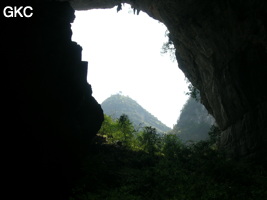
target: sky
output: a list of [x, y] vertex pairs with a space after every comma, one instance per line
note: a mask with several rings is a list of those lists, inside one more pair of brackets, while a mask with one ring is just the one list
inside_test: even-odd
[[153, 19], [141, 11], [139, 15], [134, 15], [129, 6], [124, 6], [121, 11], [117, 13], [116, 8], [110, 9], [98, 9], [86, 11], [75, 11], [76, 18], [72, 24], [72, 40], [78, 43], [83, 48], [82, 55], [82, 60], [88, 62], [88, 70], [87, 81], [91, 84], [93, 92], [93, 96], [100, 104], [107, 98], [114, 94], [122, 93], [123, 95], [128, 96], [135, 100], [144, 108], [162, 122], [171, 128], [176, 123], [184, 104], [189, 97], [185, 94], [188, 90], [183, 72], [179, 69], [176, 61], [172, 61], [169, 54], [161, 54], [162, 45], [168, 40], [165, 34], [167, 29], [165, 25]]

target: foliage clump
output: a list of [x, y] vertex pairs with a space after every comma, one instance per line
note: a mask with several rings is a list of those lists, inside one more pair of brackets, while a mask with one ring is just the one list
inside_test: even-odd
[[172, 62], [176, 61], [176, 57], [175, 53], [176, 51], [172, 38], [171, 34], [168, 30], [165, 32], [165, 36], [167, 39], [167, 41], [162, 45], [161, 54], [169, 54], [171, 61], [174, 61]]

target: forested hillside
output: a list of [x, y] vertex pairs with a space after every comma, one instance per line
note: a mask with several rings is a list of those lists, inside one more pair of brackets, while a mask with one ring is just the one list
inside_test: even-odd
[[127, 115], [132, 122], [135, 128], [137, 128], [137, 129], [142, 127], [149, 126], [156, 128], [159, 133], [163, 133], [169, 131], [171, 129], [157, 119], [156, 117], [151, 114], [141, 106], [134, 100], [127, 96], [124, 96], [119, 94], [115, 94], [106, 99], [101, 105], [102, 108], [105, 114], [110, 116], [114, 119], [117, 119], [123, 114]]
[[190, 97], [187, 101], [182, 110], [179, 118], [171, 133], [176, 134], [177, 134], [182, 141], [194, 141], [194, 142], [208, 139], [209, 136], [208, 133], [210, 130], [211, 126], [215, 123], [214, 118], [210, 115], [208, 113], [205, 107], [199, 102], [194, 99], [195, 98]]

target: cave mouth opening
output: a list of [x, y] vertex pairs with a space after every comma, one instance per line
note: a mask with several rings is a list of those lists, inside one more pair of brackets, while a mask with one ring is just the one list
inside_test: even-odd
[[185, 94], [188, 88], [188, 84], [183, 73], [178, 67], [176, 61], [171, 60], [169, 55], [163, 55], [162, 50], [163, 44], [169, 40], [166, 36], [167, 29], [165, 25], [151, 18], [146, 13], [140, 12], [138, 16], [129, 5], [125, 4], [119, 12], [117, 12], [117, 7], [110, 9], [99, 9], [83, 11], [75, 11], [76, 18], [72, 24], [72, 40], [78, 43], [83, 48], [82, 55], [82, 59], [88, 62], [88, 70], [87, 81], [92, 86], [94, 98], [101, 104], [107, 98], [113, 94], [121, 93], [130, 97], [135, 100], [143, 107], [162, 122], [171, 128], [176, 123], [180, 113], [179, 113], [188, 98]]

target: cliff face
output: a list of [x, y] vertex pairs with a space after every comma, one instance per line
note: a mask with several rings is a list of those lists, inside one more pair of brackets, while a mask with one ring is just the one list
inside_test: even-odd
[[134, 8], [142, 10], [154, 18], [164, 23], [169, 29], [171, 38], [176, 48], [176, 56], [180, 67], [187, 77], [200, 91], [203, 103], [208, 110], [214, 117], [222, 132], [220, 144], [231, 156], [238, 156], [258, 155], [266, 152], [267, 138], [267, 130], [265, 125], [267, 121], [267, 111], [265, 86], [267, 81], [266, 77], [267, 53], [267, 12], [267, 2], [263, 0], [255, 1], [238, 1], [234, 0], [220, 1], [214, 1], [208, 0], [202, 1], [192, 0], [188, 1], [160, 0], [130, 0], [120, 1], [90, 0], [72, 0], [72, 6], [77, 9], [107, 8], [117, 5], [121, 2], [130, 3]]
[[71, 23], [74, 19], [74, 9], [67, 3], [31, 3], [33, 9], [33, 18], [6, 18], [4, 22], [6, 26], [3, 30], [5, 36], [4, 49], [7, 54], [2, 57], [8, 66], [3, 69], [8, 69], [8, 76], [4, 77], [7, 94], [3, 98], [8, 106], [4, 106], [4, 114], [6, 122], [4, 124], [4, 153], [7, 160], [5, 162], [7, 178], [5, 184], [14, 190], [9, 193], [15, 199], [25, 197], [29, 199], [67, 199], [69, 190], [81, 172], [81, 164], [88, 151], [90, 142], [100, 127], [103, 120], [103, 112], [100, 106], [92, 96], [92, 90], [86, 79], [87, 75], [87, 63], [81, 61], [81, 54], [82, 48], [77, 44], [71, 41]]
[[266, 152], [266, 142], [267, 130], [265, 125], [267, 117], [265, 88], [266, 82], [266, 73], [265, 69], [267, 64], [266, 37], [267, 26], [266, 22], [266, 3], [262, 1], [215, 1], [201, 1], [201, 5], [194, 1], [187, 1], [187, 3], [180, 2], [170, 7], [164, 7], [161, 17], [169, 28], [176, 48], [176, 55], [179, 65], [191, 82], [200, 90], [203, 103], [211, 114], [215, 117], [217, 123], [222, 131], [220, 145], [232, 156], [244, 156]]

